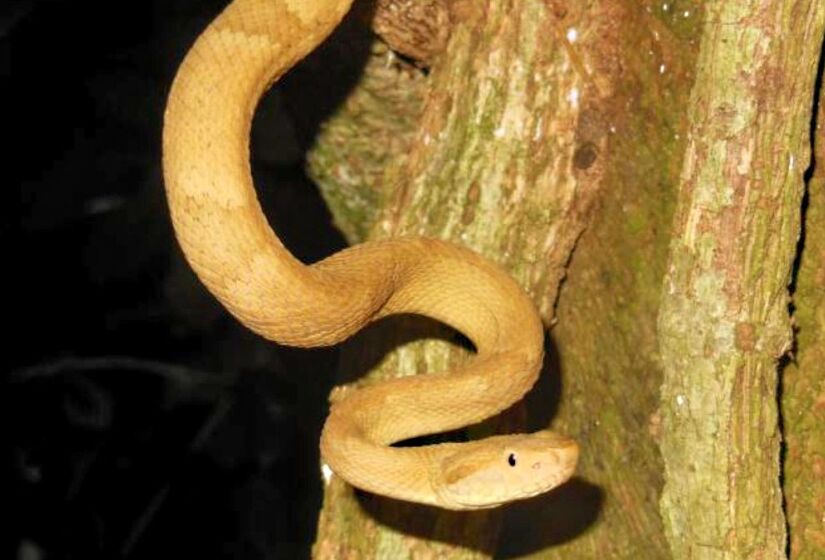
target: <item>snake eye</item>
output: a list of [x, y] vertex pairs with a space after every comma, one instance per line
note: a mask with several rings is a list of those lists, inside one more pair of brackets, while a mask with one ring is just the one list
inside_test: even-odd
[[516, 456], [514, 453], [509, 454], [509, 455], [507, 460], [509, 465], [512, 467], [515, 467], [517, 463]]

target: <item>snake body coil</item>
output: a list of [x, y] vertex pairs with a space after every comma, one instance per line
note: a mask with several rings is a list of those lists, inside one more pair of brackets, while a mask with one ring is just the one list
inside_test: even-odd
[[248, 140], [254, 108], [266, 88], [328, 36], [349, 7], [349, 0], [236, 0], [202, 33], [182, 63], [172, 87], [165, 116], [163, 140], [163, 166], [168, 199], [176, 234], [187, 258], [201, 280], [238, 320], [262, 336], [283, 344], [305, 347], [331, 345], [343, 340], [374, 320], [399, 312], [426, 315], [460, 330], [474, 343], [478, 354], [463, 367], [447, 374], [401, 378], [352, 391], [333, 406], [321, 438], [322, 457], [335, 473], [357, 487], [386, 496], [458, 510], [490, 507], [547, 491], [571, 477], [579, 451], [574, 441], [549, 432], [495, 437], [474, 442], [395, 448], [389, 444], [412, 437], [455, 429], [494, 415], [519, 400], [537, 379], [543, 356], [543, 328], [533, 304], [505, 272], [469, 250], [428, 238], [403, 238], [354, 246], [308, 267], [293, 257], [270, 228], [257, 200], [249, 166]]

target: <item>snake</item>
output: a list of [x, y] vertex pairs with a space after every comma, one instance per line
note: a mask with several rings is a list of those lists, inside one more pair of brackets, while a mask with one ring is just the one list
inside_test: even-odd
[[310, 348], [338, 344], [369, 324], [392, 315], [407, 314], [427, 316], [464, 334], [473, 345], [473, 354], [448, 372], [396, 377], [354, 388], [333, 401], [320, 437], [321, 458], [331, 471], [354, 487], [380, 496], [452, 510], [487, 509], [541, 494], [566, 482], [575, 471], [580, 449], [574, 440], [549, 430], [415, 446], [395, 444], [421, 436], [455, 430], [481, 422], [518, 402], [536, 382], [544, 359], [544, 328], [534, 303], [502, 268], [467, 248], [434, 238], [398, 236], [354, 245], [312, 264], [304, 264], [286, 248], [267, 220], [258, 201], [251, 171], [249, 141], [252, 119], [260, 98], [281, 76], [324, 41], [348, 11], [351, 0], [233, 0], [199, 35], [178, 68], [167, 99], [162, 136], [162, 164], [166, 194], [175, 234], [184, 256], [202, 283], [241, 324], [267, 339], [283, 345]]

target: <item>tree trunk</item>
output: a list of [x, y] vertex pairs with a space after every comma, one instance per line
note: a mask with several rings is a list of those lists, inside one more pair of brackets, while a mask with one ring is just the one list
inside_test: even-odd
[[661, 401], [665, 481], [660, 507], [670, 548], [676, 558], [784, 558], [786, 533], [780, 484], [780, 434], [777, 383], [778, 361], [792, 346], [788, 288], [799, 235], [803, 177], [810, 160], [809, 131], [815, 71], [821, 43], [825, 8], [819, 0], [775, 1], [755, 3], [720, 1], [707, 3], [695, 83], [688, 108], [690, 122], [659, 322], [661, 356], [664, 367]]
[[[818, 0], [764, 3], [755, 16], [734, 2], [682, 2], [651, 5], [605, 0], [593, 3], [455, 0], [448, 2], [451, 38], [428, 75], [374, 43], [359, 82], [323, 127], [310, 155], [310, 168], [332, 209], [337, 224], [351, 242], [406, 233], [447, 238], [471, 247], [508, 268], [533, 297], [553, 335], [543, 378], [522, 407], [471, 431], [473, 437], [493, 430], [556, 427], [578, 439], [583, 448], [578, 478], [547, 497], [497, 511], [466, 514], [449, 513], [357, 493], [334, 477], [326, 487], [314, 555], [319, 558], [529, 557], [534, 558], [662, 558], [775, 556], [783, 547], [783, 524], [779, 498], [776, 361], [790, 342], [786, 291], [797, 236], [807, 112], [823, 17]], [[405, 318], [377, 324], [344, 347], [341, 382], [438, 371], [463, 358], [453, 334], [429, 323]], [[806, 471], [798, 476], [800, 522], [817, 541], [813, 509], [823, 502], [809, 490], [817, 473], [810, 461], [822, 449], [808, 418], [798, 441]], [[820, 408], [809, 385], [798, 386], [813, 415]], [[674, 236], [668, 237], [678, 199]]]
[[[506, 266], [537, 301], [546, 320], [551, 320], [558, 287], [573, 246], [588, 221], [603, 175], [609, 124], [602, 119], [612, 86], [610, 68], [604, 70], [603, 94], [570, 59], [571, 50], [563, 47], [559, 15], [537, 2], [454, 5], [452, 37], [440, 63], [432, 70], [427, 97], [412, 142], [403, 149], [409, 155], [383, 175], [390, 195], [370, 237], [413, 233], [448, 238], [471, 247]], [[384, 555], [396, 558], [428, 556], [481, 557], [494, 552], [502, 513], [453, 514], [365, 496], [358, 499], [336, 479], [328, 487], [315, 553], [319, 557], [359, 557]], [[458, 354], [449, 345], [432, 340], [401, 346], [381, 362], [383, 351], [399, 344], [398, 336], [410, 337], [410, 321], [397, 321], [369, 331], [345, 350], [344, 369], [358, 371], [380, 362], [369, 374], [370, 379], [445, 369]], [[581, 29], [591, 36], [574, 47], [582, 52], [595, 47], [597, 37], [611, 34], [595, 25]], [[431, 326], [421, 325], [416, 337], [439, 336]], [[409, 535], [431, 538], [434, 542], [418, 540]], [[593, 56], [594, 64], [603, 64], [604, 58]], [[488, 425], [480, 431], [500, 428]]]

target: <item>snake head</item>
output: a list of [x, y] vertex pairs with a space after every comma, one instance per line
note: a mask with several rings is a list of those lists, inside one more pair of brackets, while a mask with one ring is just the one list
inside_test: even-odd
[[455, 451], [442, 459], [436, 487], [443, 506], [452, 509], [478, 509], [494, 507], [511, 501], [532, 497], [553, 489], [568, 480], [574, 472], [579, 454], [579, 447], [573, 440], [549, 431], [541, 431], [531, 434], [497, 436], [469, 444], [462, 444], [461, 451]]

